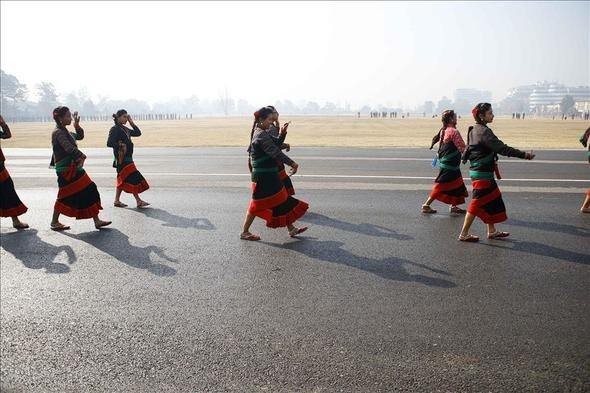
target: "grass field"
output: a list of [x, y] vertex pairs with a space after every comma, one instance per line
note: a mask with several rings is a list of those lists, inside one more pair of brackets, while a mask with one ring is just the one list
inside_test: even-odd
[[[428, 118], [402, 119], [379, 119], [343, 117], [282, 116], [281, 121], [293, 120], [289, 129], [288, 142], [295, 146], [361, 147], [428, 147], [432, 137], [440, 127], [440, 120]], [[187, 147], [210, 146], [247, 146], [253, 119], [244, 117], [231, 117], [229, 118], [201, 118], [189, 120], [165, 121], [139, 121], [138, 126], [142, 129], [143, 137], [133, 139], [137, 147]], [[498, 118], [490, 125], [498, 137], [511, 146], [523, 149], [559, 149], [563, 148], [582, 149], [578, 139], [590, 123], [579, 120], [559, 120], [537, 119], [517, 120]], [[2, 141], [2, 147], [50, 147], [50, 134], [54, 126], [50, 123], [10, 123], [14, 138]], [[86, 138], [80, 143], [80, 147], [105, 147], [107, 135], [112, 122], [89, 122], [82, 124], [86, 132]], [[465, 139], [467, 127], [474, 122], [470, 119], [464, 118], [459, 120], [458, 128]]]

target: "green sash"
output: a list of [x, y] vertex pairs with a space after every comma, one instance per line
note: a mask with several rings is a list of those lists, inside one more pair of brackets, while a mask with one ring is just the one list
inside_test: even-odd
[[469, 173], [470, 177], [474, 179], [484, 179], [493, 180], [494, 178], [494, 173], [492, 172], [486, 172], [470, 170]]
[[[54, 164], [56, 165], [55, 166], [56, 173], [60, 174], [65, 172], [68, 171], [70, 166], [73, 161], [73, 157], [69, 156]], [[79, 167], [78, 167], [76, 172], [80, 173], [84, 171], [84, 169]]]

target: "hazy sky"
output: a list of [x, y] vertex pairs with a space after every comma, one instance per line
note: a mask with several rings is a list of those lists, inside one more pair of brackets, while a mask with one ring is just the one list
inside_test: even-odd
[[437, 100], [443, 95], [452, 96], [456, 87], [472, 87], [492, 90], [495, 99], [502, 98], [509, 87], [541, 80], [555, 80], [572, 85], [590, 85], [590, 2], [447, 2], [443, 3], [361, 2], [175, 2], [41, 2], [1, 1], [0, 67], [32, 87], [41, 80], [51, 81], [63, 93], [85, 87], [95, 96], [105, 95], [111, 98], [137, 98], [152, 102], [195, 94], [201, 98], [217, 98], [226, 86], [233, 98], [244, 98], [257, 106], [281, 99], [348, 102], [354, 106], [364, 104], [418, 104], [428, 99]]

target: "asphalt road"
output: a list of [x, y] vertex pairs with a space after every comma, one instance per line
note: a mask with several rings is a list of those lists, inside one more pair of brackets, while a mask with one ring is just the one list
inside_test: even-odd
[[[97, 232], [90, 221], [63, 220], [74, 227], [65, 234], [47, 230], [57, 189], [47, 150], [6, 149], [7, 166], [29, 211], [23, 218], [34, 228], [16, 233], [3, 218], [0, 238], [1, 392], [59, 392], [328, 391], [487, 392], [590, 391], [590, 217], [578, 213], [585, 189], [590, 188], [590, 174], [584, 151], [539, 151], [536, 163], [505, 159], [500, 165], [505, 179], [500, 182], [510, 219], [500, 227], [513, 233], [509, 240], [466, 244], [455, 241], [463, 218], [450, 216], [441, 204], [437, 216], [423, 216], [418, 212], [436, 172], [430, 167], [431, 152], [411, 149], [297, 149], [291, 153], [302, 169], [293, 179], [298, 196], [312, 205], [303, 222], [311, 227], [300, 239], [289, 239], [284, 231], [267, 229], [258, 220], [252, 228], [264, 238], [257, 243], [239, 241], [238, 235], [250, 195], [243, 149], [137, 149], [136, 163], [153, 187], [143, 195], [153, 206], [144, 210], [112, 208], [114, 175], [107, 149], [86, 149], [88, 174], [98, 183], [105, 209], [102, 216], [114, 220], [112, 228]], [[473, 232], [484, 236], [485, 226], [477, 221]]]

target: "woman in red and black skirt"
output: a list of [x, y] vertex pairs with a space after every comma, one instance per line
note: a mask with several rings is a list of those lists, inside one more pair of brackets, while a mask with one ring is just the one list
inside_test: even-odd
[[509, 236], [508, 232], [497, 231], [495, 224], [505, 221], [507, 218], [505, 206], [495, 178], [500, 178], [497, 163], [498, 155], [517, 157], [523, 159], [532, 160], [535, 156], [532, 152], [528, 153], [511, 147], [502, 142], [487, 125], [493, 121], [494, 116], [491, 104], [487, 103], [480, 103], [471, 111], [477, 124], [469, 128], [467, 136], [467, 146], [462, 162], [470, 161], [470, 176], [472, 180], [473, 190], [472, 199], [468, 207], [463, 227], [458, 240], [468, 242], [479, 242], [479, 237], [469, 234], [469, 230], [475, 218], [479, 217], [487, 226], [487, 239], [499, 239]]
[[[138, 208], [144, 208], [150, 205], [148, 202], [142, 200], [139, 196], [139, 194], [149, 189], [149, 185], [143, 176], [137, 169], [133, 160], [133, 153], [134, 145], [130, 137], [137, 137], [141, 136], [141, 131], [135, 124], [133, 120], [126, 110], [122, 109], [113, 114], [115, 125], [110, 129], [107, 142], [107, 146], [113, 148], [114, 158], [113, 167], [117, 169], [116, 191], [114, 207], [127, 207], [127, 205], [121, 202], [120, 198], [122, 191], [133, 194]], [[130, 129], [125, 126], [128, 121], [132, 128]]]
[[[290, 145], [285, 142], [287, 134], [287, 130], [289, 126], [289, 122], [284, 124], [281, 128], [279, 120], [279, 114], [276, 110], [274, 106], [268, 106], [273, 112], [272, 116], [273, 122], [268, 131], [274, 138], [277, 138], [278, 145], [281, 150], [290, 151]], [[286, 171], [285, 164], [279, 160], [276, 161], [279, 172], [279, 177], [283, 183], [289, 195], [295, 195], [294, 187], [290, 176]]]
[[260, 237], [250, 232], [250, 227], [256, 216], [266, 220], [266, 225], [271, 228], [286, 227], [290, 236], [294, 237], [305, 231], [307, 227], [297, 228], [293, 224], [304, 215], [308, 208], [308, 204], [289, 195], [279, 176], [279, 170], [276, 163], [277, 159], [291, 168], [291, 173], [295, 174], [298, 169], [298, 165], [280, 150], [281, 143], [279, 139], [272, 136], [269, 132], [270, 127], [273, 122], [272, 109], [265, 107], [256, 112], [250, 140], [249, 153], [252, 184], [252, 199], [249, 206], [240, 238], [244, 240], [260, 241]]
[[437, 200], [450, 205], [450, 212], [456, 214], [466, 214], [465, 210], [457, 206], [465, 203], [465, 199], [468, 195], [462, 176], [460, 168], [461, 156], [465, 149], [465, 144], [459, 132], [456, 128], [457, 122], [457, 116], [453, 110], [447, 110], [442, 113], [442, 118], [443, 126], [439, 132], [433, 139], [430, 149], [437, 143], [439, 143], [438, 156], [438, 165], [440, 169], [432, 190], [427, 200], [422, 207], [422, 213], [431, 214], [438, 212], [430, 206], [433, 201]]
[[[17, 229], [25, 229], [29, 227], [27, 223], [21, 222], [18, 216], [23, 214], [27, 211], [27, 207], [20, 200], [15, 190], [13, 181], [5, 167], [5, 158], [0, 146], [0, 217], [11, 217], [13, 223], [13, 227]], [[0, 135], [0, 139], [6, 139], [11, 138], [12, 134], [8, 126], [0, 115], [0, 126], [1, 130]]]
[[[590, 164], [590, 126], [585, 132], [580, 139], [580, 141], [583, 145], [584, 147], [588, 147], [588, 161]], [[583, 213], [590, 213], [590, 189], [588, 189], [586, 193], [586, 195], [584, 201], [580, 210]]]
[[52, 163], [55, 167], [58, 180], [59, 192], [55, 203], [53, 216], [51, 224], [51, 229], [58, 231], [70, 229], [70, 227], [59, 222], [60, 213], [78, 219], [92, 218], [97, 229], [109, 225], [112, 221], [104, 221], [99, 218], [99, 212], [102, 208], [100, 197], [96, 185], [90, 178], [83, 168], [86, 157], [78, 148], [75, 140], [83, 140], [84, 132], [80, 125], [80, 117], [76, 111], [73, 115], [75, 133], [70, 133], [66, 127], [72, 123], [72, 115], [68, 107], [61, 106], [54, 109], [53, 117], [56, 123], [56, 127], [52, 134], [52, 144], [53, 152]]

